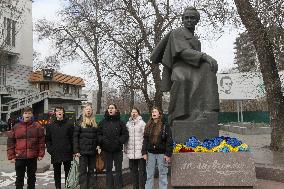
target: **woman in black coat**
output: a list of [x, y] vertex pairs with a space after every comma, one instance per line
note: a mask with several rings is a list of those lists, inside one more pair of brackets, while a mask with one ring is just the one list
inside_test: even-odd
[[93, 110], [91, 104], [87, 104], [84, 108], [82, 116], [80, 117], [76, 127], [74, 131], [74, 152], [77, 157], [79, 157], [79, 179], [80, 189], [91, 189], [95, 188], [95, 173], [96, 159], [97, 137], [97, 125], [95, 119], [93, 115]]
[[[123, 154], [122, 149], [124, 144], [128, 141], [129, 135], [128, 131], [124, 122], [120, 120], [120, 113], [115, 104], [110, 104], [107, 109], [105, 113], [105, 117], [99, 124], [99, 134], [98, 132], [100, 144], [104, 153], [105, 160], [106, 164], [106, 181], [107, 189], [111, 189], [116, 188], [122, 189], [122, 168]], [[113, 179], [112, 169], [114, 164], [115, 166], [115, 178]]]
[[61, 187], [61, 164], [63, 163], [64, 167], [65, 177], [65, 182], [66, 180], [71, 166], [71, 162], [73, 158], [73, 132], [74, 124], [65, 117], [65, 112], [63, 107], [56, 107], [54, 111], [55, 115], [52, 119], [50, 124], [46, 127], [46, 144], [48, 153], [51, 155], [51, 163], [53, 164], [55, 185], [56, 189], [60, 189]]

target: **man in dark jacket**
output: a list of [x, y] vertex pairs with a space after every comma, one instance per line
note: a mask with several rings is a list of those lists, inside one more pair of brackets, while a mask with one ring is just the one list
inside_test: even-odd
[[[99, 137], [99, 141], [105, 156], [106, 166], [106, 179], [107, 189], [113, 189], [115, 185], [115, 187], [121, 189], [122, 187], [122, 168], [123, 154], [122, 149], [124, 144], [128, 141], [129, 135], [128, 131], [124, 122], [120, 120], [120, 113], [115, 104], [110, 104], [105, 114], [105, 118], [99, 123], [99, 128], [98, 133]], [[113, 162], [115, 166], [115, 178], [113, 179], [112, 169], [113, 167]]]
[[72, 147], [73, 141], [73, 123], [66, 118], [65, 116], [65, 112], [63, 107], [56, 107], [54, 111], [55, 115], [52, 119], [50, 124], [46, 126], [46, 144], [48, 153], [51, 155], [51, 163], [53, 164], [55, 185], [56, 189], [60, 189], [61, 187], [61, 164], [63, 163], [64, 167], [65, 177], [65, 182], [66, 180], [71, 166], [71, 162], [73, 158], [73, 145]]
[[7, 142], [7, 150], [8, 160], [11, 160], [12, 163], [15, 163], [16, 177], [16, 189], [23, 189], [24, 183], [25, 172], [27, 171], [27, 189], [35, 189], [36, 176], [37, 164], [37, 160], [42, 160], [45, 154], [44, 128], [39, 124], [32, 120], [33, 113], [32, 112], [32, 108], [26, 107], [23, 111], [23, 119], [18, 123], [7, 133], [8, 137]]

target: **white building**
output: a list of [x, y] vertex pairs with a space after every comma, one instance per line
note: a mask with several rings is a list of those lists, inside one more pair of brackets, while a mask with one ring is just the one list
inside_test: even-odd
[[12, 93], [17, 93], [20, 89], [19, 95], [23, 94], [20, 92], [26, 91], [26, 95], [30, 93], [30, 91], [35, 90], [34, 86], [30, 85], [26, 79], [32, 70], [33, 50], [33, 44], [32, 21], [32, 0], [1, 0], [0, 3], [1, 8], [0, 13], [0, 29], [1, 33], [0, 42], [0, 83], [2, 90]]
[[0, 92], [1, 96], [0, 101], [1, 107], [0, 111], [1, 111], [0, 115], [4, 112], [8, 113], [7, 108], [9, 109], [9, 107], [4, 108], [3, 105], [14, 99], [20, 98], [31, 93], [36, 90], [35, 86], [31, 85], [27, 80], [28, 76], [32, 71], [33, 48], [32, 37], [33, 37], [32, 30], [32, 0], [0, 0], [0, 33], [1, 31], [0, 40]]
[[27, 66], [32, 67], [33, 53], [33, 45], [32, 41], [33, 37], [33, 33], [31, 32], [33, 27], [32, 18], [32, 0], [1, 0], [0, 4], [1, 8], [0, 15], [0, 26], [1, 30], [0, 30], [2, 34], [0, 40], [0, 48], [6, 52], [6, 58], [7, 56], [6, 62], [1, 61], [1, 63], [11, 64], [17, 62], [18, 65], [23, 65]]

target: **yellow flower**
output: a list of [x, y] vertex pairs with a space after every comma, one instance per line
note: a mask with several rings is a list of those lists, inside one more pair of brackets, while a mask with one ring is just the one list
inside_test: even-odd
[[181, 144], [177, 144], [174, 149], [173, 152], [174, 153], [178, 153], [182, 147], [182, 145]]
[[213, 152], [219, 152], [222, 147], [218, 146], [215, 147], [210, 150]]
[[248, 149], [248, 145], [244, 143], [237, 147], [238, 149], [239, 152], [239, 148], [242, 148], [241, 152], [242, 151], [247, 150]]
[[238, 147], [235, 147], [234, 149], [233, 147], [231, 151], [234, 152], [238, 152]]
[[248, 148], [248, 145], [244, 143], [239, 146], [242, 147], [246, 149]]
[[227, 145], [228, 145], [224, 139], [220, 144], [219, 146], [223, 147]]
[[202, 146], [197, 146], [198, 147], [194, 148], [194, 151], [197, 152], [207, 152], [208, 151], [207, 148], [206, 148]]
[[234, 151], [233, 150], [233, 147], [232, 146], [227, 144], [226, 147], [228, 147], [230, 152]]

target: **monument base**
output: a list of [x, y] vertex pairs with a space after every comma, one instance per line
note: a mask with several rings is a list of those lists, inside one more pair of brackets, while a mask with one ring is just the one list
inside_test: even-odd
[[217, 153], [219, 152], [213, 153], [190, 152], [188, 153], [179, 153], [173, 154], [172, 158], [171, 173], [171, 184], [173, 188], [184, 189], [214, 189], [221, 188], [219, 189], [248, 188], [253, 188], [256, 183], [256, 178], [255, 167], [253, 159], [251, 153], [247, 152]]
[[205, 118], [204, 116], [204, 118], [192, 121], [180, 120], [174, 120], [172, 126], [172, 130], [173, 140], [177, 143], [185, 143], [188, 138], [192, 136], [193, 136], [197, 137], [201, 142], [205, 139], [211, 139], [219, 136], [218, 116], [218, 112], [210, 112], [212, 113], [207, 113]]

